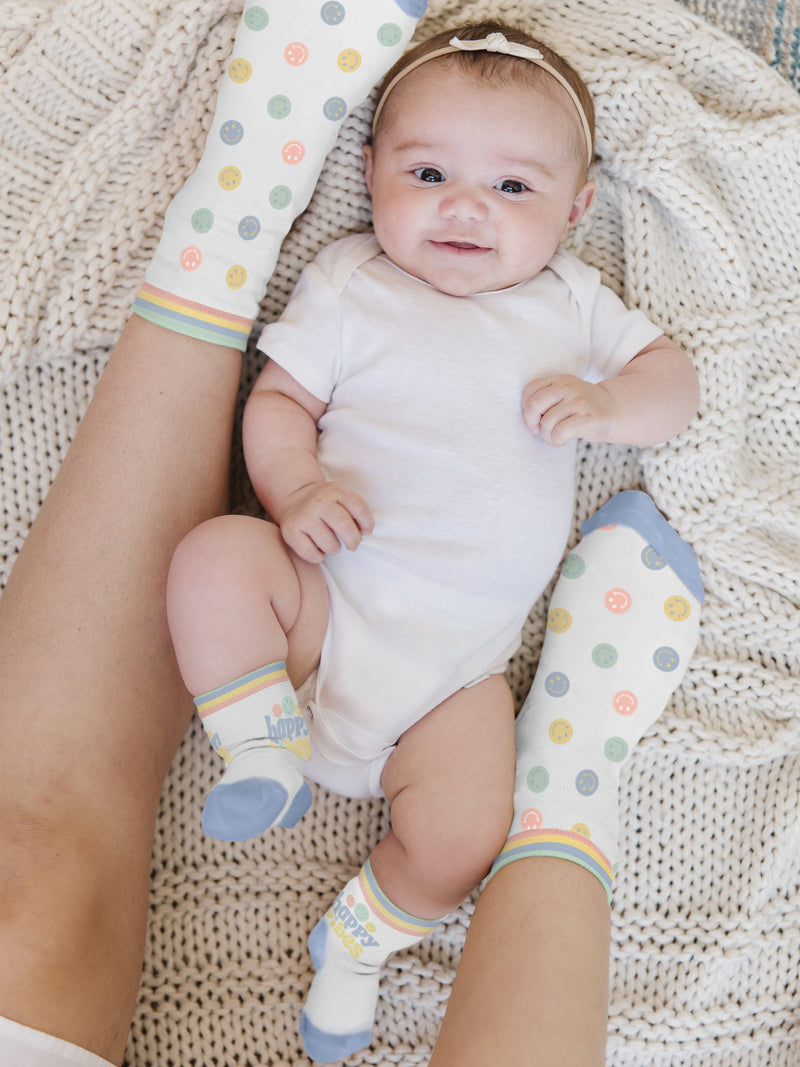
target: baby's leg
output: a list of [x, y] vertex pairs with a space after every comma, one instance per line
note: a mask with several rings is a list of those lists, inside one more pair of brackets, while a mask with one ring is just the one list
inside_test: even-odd
[[223, 778], [210, 792], [203, 813], [203, 827], [207, 835], [224, 840], [246, 840], [274, 825], [293, 826], [308, 808], [312, 796], [301, 771], [308, 754], [308, 731], [298, 707], [292, 682], [302, 682], [316, 666], [327, 623], [328, 607], [326, 586], [319, 568], [303, 562], [287, 549], [276, 526], [258, 519], [227, 515], [201, 525], [181, 543], [172, 562], [168, 584], [168, 610], [171, 633], [184, 682], [192, 694], [208, 737], [227, 765]]
[[497, 675], [451, 696], [403, 735], [383, 771], [382, 786], [392, 805], [392, 831], [381, 841], [357, 877], [348, 884], [313, 931], [308, 943], [317, 972], [301, 1020], [301, 1031], [308, 1054], [319, 1062], [333, 1062], [369, 1044], [377, 1000], [380, 968], [390, 954], [418, 942], [437, 925], [441, 918], [456, 908], [487, 873], [499, 845], [503, 842], [511, 821], [515, 755], [512, 699], [503, 675]]

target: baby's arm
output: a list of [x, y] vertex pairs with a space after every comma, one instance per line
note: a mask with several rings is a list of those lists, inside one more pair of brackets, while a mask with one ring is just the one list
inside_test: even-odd
[[243, 424], [243, 444], [247, 469], [258, 498], [280, 528], [284, 541], [304, 560], [314, 563], [338, 552], [342, 544], [353, 551], [374, 526], [369, 507], [360, 495], [337, 483], [326, 481], [316, 460], [317, 423], [327, 406], [302, 387], [279, 365], [269, 360], [257, 381], [245, 408]]
[[593, 384], [571, 375], [559, 375], [537, 379], [529, 383], [523, 392], [522, 409], [526, 425], [550, 445], [559, 446], [574, 438], [640, 446], [652, 445], [665, 442], [685, 428], [697, 412], [699, 401], [699, 387], [696, 373], [687, 355], [663, 334], [639, 352], [623, 369], [617, 377]]

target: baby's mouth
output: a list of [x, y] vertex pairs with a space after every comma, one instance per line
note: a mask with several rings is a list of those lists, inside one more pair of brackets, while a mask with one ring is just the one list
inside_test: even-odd
[[487, 247], [478, 245], [473, 242], [457, 240], [452, 240], [448, 241], [435, 241], [431, 242], [435, 247], [454, 252], [458, 254], [477, 254], [489, 251]]

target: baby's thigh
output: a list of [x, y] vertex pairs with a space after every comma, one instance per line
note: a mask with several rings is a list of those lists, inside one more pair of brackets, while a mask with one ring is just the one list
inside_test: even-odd
[[503, 675], [492, 675], [474, 686], [456, 692], [402, 735], [383, 772], [381, 785], [392, 806], [392, 828], [408, 848], [421, 839], [434, 851], [440, 846], [452, 855], [454, 845], [481, 865], [484, 854], [491, 861], [506, 837], [512, 816], [515, 767], [514, 709], [511, 693]]

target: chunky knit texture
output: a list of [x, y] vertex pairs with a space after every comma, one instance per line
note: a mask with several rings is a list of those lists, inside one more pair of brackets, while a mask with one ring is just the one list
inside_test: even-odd
[[[691, 0], [693, 11], [668, 0], [432, 0], [418, 36], [459, 20], [496, 14], [517, 21], [564, 52], [584, 74], [598, 102], [598, 201], [571, 242], [631, 304], [639, 305], [692, 354], [703, 384], [702, 408], [691, 427], [669, 446], [645, 450], [581, 447], [575, 527], [618, 489], [644, 488], [697, 553], [707, 591], [698, 650], [685, 681], [621, 775], [620, 873], [614, 896], [609, 1062], [614, 1067], [780, 1067], [800, 1062], [800, 862], [800, 688], [797, 635], [800, 630], [800, 103], [800, 3], [796, 0]], [[0, 327], [2, 502], [0, 573], [4, 579], [52, 479], [140, 285], [170, 198], [198, 160], [240, 14], [235, 0], [6, 0], [0, 27], [0, 183], [2, 187]], [[151, 921], [141, 997], [128, 1049], [128, 1067], [183, 1067], [187, 1064], [307, 1065], [296, 1026], [313, 971], [304, 943], [316, 920], [388, 827], [383, 803], [347, 801], [317, 789], [314, 807], [295, 829], [236, 846], [203, 837], [198, 812], [219, 768], [196, 723], [183, 744], [167, 782], [155, 841]], [[438, 1029], [471, 911], [469, 902], [421, 944], [389, 961], [372, 1046], [350, 1064], [426, 1064]], [[368, 131], [369, 102], [346, 121], [309, 208], [286, 241], [256, 327], [278, 315], [303, 266], [324, 243], [369, 225], [369, 206], [361, 175], [360, 146]], [[546, 596], [535, 607], [509, 677], [520, 701], [530, 683], [544, 631]], [[234, 482], [238, 509], [256, 510], [238, 458]], [[243, 395], [259, 369], [252, 345], [246, 357]]]

